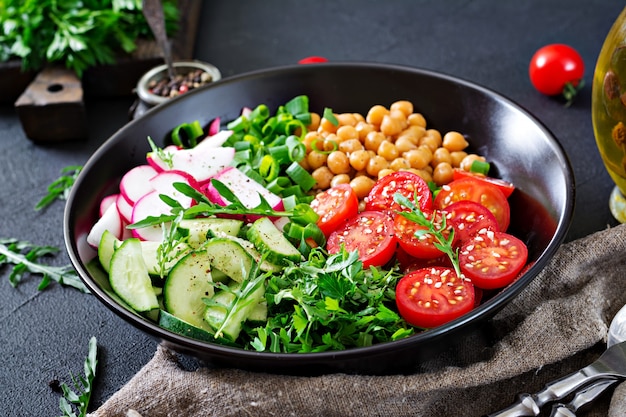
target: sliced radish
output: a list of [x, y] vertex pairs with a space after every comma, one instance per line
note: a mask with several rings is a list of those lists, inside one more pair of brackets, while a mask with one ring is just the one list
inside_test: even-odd
[[122, 178], [120, 182], [120, 192], [128, 202], [132, 205], [144, 195], [152, 190], [152, 187], [149, 180], [157, 174], [157, 171], [150, 165], [139, 165], [128, 171]]
[[226, 167], [230, 165], [233, 160], [235, 153], [235, 149], [231, 147], [221, 147], [215, 148], [203, 147], [190, 149], [186, 149], [173, 153], [172, 158], [172, 169], [186, 172], [191, 175], [201, 184], [205, 183]]
[[100, 242], [103, 232], [107, 230], [120, 240], [122, 233], [122, 221], [115, 204], [111, 204], [91, 229], [87, 236], [87, 242], [91, 247], [97, 248]]
[[117, 198], [119, 194], [113, 194], [107, 196], [102, 199], [100, 204], [99, 211], [99, 217], [102, 217], [105, 212], [109, 206], [115, 204]]
[[219, 117], [215, 117], [209, 125], [208, 130], [208, 135], [214, 135], [219, 132], [221, 124], [221, 118]]
[[[218, 180], [233, 192], [246, 208], [252, 208], [257, 207], [261, 201], [259, 195], [263, 196], [273, 209], [281, 212], [284, 208], [283, 202], [281, 198], [247, 176], [235, 167], [227, 167], [215, 176], [214, 179]], [[220, 195], [219, 193], [211, 183], [207, 183], [203, 191], [210, 200], [215, 203], [224, 206], [228, 205], [230, 202]], [[255, 220], [260, 216], [246, 216], [251, 221]]]
[[217, 148], [221, 147], [233, 133], [233, 131], [227, 130], [223, 130], [213, 134], [215, 135], [208, 136], [198, 143], [194, 149], [197, 150], [202, 147]]
[[116, 206], [120, 216], [122, 220], [126, 222], [126, 223], [130, 223], [132, 216], [133, 207], [122, 194], [119, 194], [116, 200]]
[[[171, 214], [171, 207], [161, 200], [159, 192], [155, 190], [145, 195], [135, 203], [132, 214], [131, 223], [135, 223], [151, 216], [157, 217], [164, 214]], [[132, 229], [132, 235], [142, 240], [158, 241], [162, 241], [163, 237], [163, 230], [161, 224], [137, 229]]]
[[[160, 157], [158, 153], [152, 151], [147, 153], [146, 159], [148, 164], [151, 166], [158, 172], [171, 169], [172, 168], [169, 163], [165, 161]], [[170, 145], [163, 148], [163, 153], [170, 155], [180, 150], [178, 146], [174, 145]]]
[[169, 171], [164, 171], [153, 177], [150, 181], [151, 187], [159, 193], [167, 195], [173, 198], [181, 204], [185, 208], [189, 208], [193, 203], [193, 199], [180, 193], [179, 191], [174, 188], [173, 183], [184, 183], [196, 189], [200, 188], [199, 186], [193, 177], [185, 172], [176, 170], [171, 170]]

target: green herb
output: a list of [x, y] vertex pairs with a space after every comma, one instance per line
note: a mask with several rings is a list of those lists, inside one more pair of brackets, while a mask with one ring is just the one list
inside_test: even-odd
[[251, 345], [258, 351], [285, 352], [316, 352], [365, 346], [407, 337], [415, 332], [390, 306], [395, 305], [395, 285], [401, 274], [395, 269], [387, 271], [372, 267], [364, 270], [356, 252], [341, 251], [336, 254], [328, 256], [323, 249], [317, 248], [311, 251], [307, 261], [287, 267], [281, 276], [273, 275], [268, 282], [266, 296], [270, 310], [269, 319], [265, 327], [253, 329]]
[[74, 184], [83, 167], [81, 166], [68, 166], [61, 170], [61, 176], [50, 184], [47, 188], [47, 194], [36, 205], [34, 209], [38, 211], [50, 205], [56, 200], [66, 200], [72, 187]]
[[335, 126], [337, 126], [339, 125], [339, 121], [338, 120], [331, 109], [329, 108], [325, 108], [323, 112], [323, 117], [329, 121], [329, 122]]
[[172, 168], [173, 164], [172, 157], [173, 159], [173, 154], [170, 152], [168, 152], [161, 148], [157, 147], [153, 140], [149, 137], [148, 136], [148, 141], [150, 146], [153, 153], [157, 155], [159, 159], [163, 161], [169, 168]]
[[43, 264], [38, 262], [38, 259], [44, 256], [53, 255], [59, 252], [58, 248], [50, 246], [37, 246], [27, 242], [14, 239], [4, 239], [0, 238], [0, 267], [9, 264], [14, 265], [9, 276], [9, 281], [13, 287], [16, 287], [24, 276], [28, 273], [33, 274], [41, 274], [43, 277], [38, 287], [39, 291], [45, 289], [49, 284], [51, 280], [55, 281], [62, 285], [73, 287], [85, 293], [89, 293], [89, 291], [80, 279], [71, 265], [58, 267]]
[[[73, 70], [80, 77], [87, 68], [102, 64], [114, 64], [118, 55], [130, 53], [136, 49], [136, 39], [141, 38], [151, 38], [151, 31], [142, 13], [142, 0], [0, 0], [0, 25], [3, 29], [0, 33], [0, 62], [16, 58], [22, 60], [23, 70], [39, 70], [49, 63], [60, 63]], [[168, 32], [173, 33], [177, 28], [179, 14], [175, 1], [168, 0], [163, 2], [164, 15]]]
[[157, 249], [157, 259], [160, 277], [163, 278], [165, 274], [168, 270], [167, 265], [172, 263], [176, 259], [182, 258], [184, 252], [191, 250], [187, 244], [189, 237], [188, 229], [179, 228], [179, 226], [184, 214], [181, 210], [172, 221], [168, 228], [162, 223], [163, 233], [163, 238], [162, 242]]
[[[421, 226], [426, 227], [426, 229], [419, 230], [415, 232], [415, 236], [419, 238], [424, 235], [430, 234], [437, 240], [434, 244], [436, 248], [446, 254], [450, 260], [458, 277], [462, 277], [459, 264], [458, 255], [458, 249], [453, 249], [454, 230], [446, 227], [446, 216], [441, 216], [442, 221], [440, 225], [436, 224], [436, 212], [433, 213], [430, 219], [422, 212], [417, 202], [417, 196], [414, 202], [399, 193], [394, 193], [394, 201], [398, 204], [411, 210], [409, 211], [396, 211], [396, 213]], [[444, 231], [449, 231], [448, 237], [444, 233]]]
[[[71, 374], [72, 386], [62, 383], [61, 388], [64, 396], [60, 399], [60, 408], [63, 413], [63, 417], [86, 417], [89, 404], [93, 390], [93, 382], [96, 376], [97, 358], [97, 341], [95, 337], [92, 337], [89, 342], [89, 352], [84, 364], [84, 371], [85, 375], [77, 378]], [[76, 414], [74, 408], [78, 409], [78, 414]]]

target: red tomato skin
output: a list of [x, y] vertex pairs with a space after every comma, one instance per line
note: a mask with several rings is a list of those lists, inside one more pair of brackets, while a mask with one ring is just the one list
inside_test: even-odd
[[388, 213], [375, 211], [364, 211], [352, 217], [345, 222], [328, 237], [327, 244], [327, 251], [330, 253], [338, 253], [343, 243], [348, 251], [358, 250], [360, 259], [363, 263], [363, 268], [369, 268], [369, 266], [382, 266], [389, 262], [393, 257], [396, 251], [396, 239], [393, 233], [393, 223], [392, 219]]
[[328, 62], [328, 59], [324, 57], [320, 56], [311, 56], [300, 59], [297, 64], [308, 64], [323, 63]]
[[419, 201], [419, 206], [422, 211], [427, 212], [432, 211], [432, 194], [425, 180], [416, 174], [406, 171], [396, 171], [383, 177], [376, 182], [368, 195], [365, 199], [366, 203], [366, 210], [381, 211], [387, 210], [392, 211], [400, 211], [404, 208], [394, 202], [393, 198], [396, 191], [413, 201], [414, 193], [416, 193]]
[[499, 232], [485, 231], [477, 234], [459, 249], [459, 262], [462, 273], [470, 279], [476, 287], [487, 290], [505, 287], [515, 280], [526, 264], [528, 256], [528, 250], [523, 241], [505, 232]]
[[450, 225], [455, 229], [455, 234], [456, 244], [462, 244], [469, 239], [475, 234], [482, 230], [487, 230], [500, 231], [497, 220], [491, 211], [484, 206], [476, 202], [468, 200], [462, 200], [451, 204], [444, 209], [445, 216]]
[[327, 238], [335, 230], [344, 222], [358, 213], [358, 198], [352, 187], [348, 184], [340, 184], [316, 195], [315, 199], [310, 204], [312, 209], [320, 216], [317, 222], [317, 224]]
[[399, 313], [407, 323], [420, 328], [431, 328], [439, 326], [451, 321], [465, 314], [473, 309], [475, 305], [475, 295], [473, 285], [467, 280], [459, 278], [451, 268], [437, 266], [419, 269], [409, 273], [400, 279], [396, 287], [396, 302]]
[[564, 44], [549, 44], [537, 50], [531, 59], [529, 66], [529, 75], [532, 85], [541, 93], [550, 96], [562, 94], [567, 83], [577, 86], [580, 82], [584, 73], [584, 61], [578, 52], [573, 48]]
[[498, 187], [503, 193], [507, 198], [512, 194], [516, 187], [511, 183], [507, 181], [497, 178], [487, 176], [477, 173], [470, 172], [459, 168], [454, 168], [453, 173], [453, 180], [469, 177], [474, 178], [478, 180], [485, 181]]
[[[415, 236], [415, 232], [421, 230], [427, 230], [426, 226], [421, 226], [407, 219], [401, 215], [396, 215], [394, 219], [394, 233], [401, 248], [410, 255], [416, 258], [423, 259], [428, 259], [437, 258], [446, 255], [435, 246], [436, 241], [432, 235], [428, 234], [418, 238]], [[428, 219], [434, 215], [440, 219], [442, 215], [440, 211], [435, 212], [425, 213]], [[444, 230], [444, 236], [448, 237], [451, 230], [447, 225], [447, 232]], [[441, 226], [441, 219], [435, 222]], [[455, 234], [452, 244], [454, 245]]]
[[483, 205], [491, 211], [498, 222], [499, 231], [506, 231], [510, 222], [510, 206], [507, 199], [501, 191], [495, 186], [488, 183], [479, 181], [474, 178], [468, 177], [453, 181], [443, 186], [437, 195], [434, 201], [434, 206], [436, 209], [443, 210], [450, 205], [458, 201], [467, 200], [474, 201]]

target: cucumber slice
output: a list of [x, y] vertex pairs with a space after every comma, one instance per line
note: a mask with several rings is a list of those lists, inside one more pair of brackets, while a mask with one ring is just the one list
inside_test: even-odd
[[211, 342], [215, 341], [215, 338], [213, 334], [199, 327], [193, 325], [175, 316], [164, 310], [161, 310], [159, 316], [158, 324], [161, 327], [172, 332], [195, 339]]
[[115, 251], [122, 243], [114, 234], [107, 230], [104, 230], [99, 243], [98, 248], [98, 258], [104, 270], [108, 273], [110, 270], [110, 263], [112, 258]]
[[302, 260], [302, 255], [273, 223], [268, 217], [262, 217], [255, 221], [247, 232], [247, 238], [253, 243], [260, 253], [266, 255], [266, 258], [269, 262], [280, 265], [285, 265], [287, 259], [296, 262]]
[[149, 272], [152, 275], [164, 276], [168, 274], [171, 269], [181, 259], [193, 249], [190, 246], [182, 243], [177, 245], [173, 251], [171, 251], [170, 259], [165, 264], [165, 271], [161, 271], [158, 259], [158, 249], [162, 242], [156, 241], [141, 241], [143, 257]]
[[202, 329], [210, 331], [210, 327], [203, 321], [203, 314], [206, 307], [202, 299], [213, 297], [214, 293], [211, 272], [211, 262], [206, 251], [193, 251], [184, 257], [172, 268], [165, 281], [163, 288], [163, 297], [165, 310], [182, 320]]
[[279, 272], [284, 269], [284, 266], [269, 262], [265, 259], [263, 259], [261, 254], [251, 242], [245, 239], [238, 237], [234, 236], [230, 236], [223, 234], [219, 234], [218, 237], [222, 237], [227, 238], [236, 242], [240, 244], [252, 257], [256, 263], [259, 263], [259, 267], [261, 271], [266, 272]]
[[112, 256], [110, 264], [109, 279], [112, 288], [118, 296], [137, 312], [145, 312], [159, 307], [158, 301], [155, 293], [153, 289], [151, 280], [141, 252], [141, 245], [139, 239], [135, 238], [129, 238], [123, 242], [115, 251]]
[[224, 273], [233, 280], [240, 283], [247, 277], [255, 262], [251, 255], [237, 242], [228, 238], [212, 238], [205, 246], [206, 254], [212, 266]]
[[185, 219], [180, 222], [179, 227], [188, 230], [189, 234], [189, 245], [195, 249], [199, 248], [203, 243], [207, 241], [207, 235], [210, 231], [216, 234], [223, 233], [232, 236], [236, 236], [239, 232], [243, 224], [243, 221], [235, 219], [219, 218], [198, 218], [194, 219]]
[[[236, 301], [235, 293], [241, 289], [242, 284], [237, 282], [232, 282], [229, 286], [229, 290], [221, 290], [217, 292], [212, 299], [212, 305], [207, 306], [204, 317], [205, 321], [209, 324], [214, 332], [222, 329], [219, 335], [234, 342], [241, 331], [243, 323], [248, 320], [263, 321], [263, 305], [265, 305], [265, 321], [267, 317], [267, 306], [264, 299], [265, 287], [261, 279], [245, 296]], [[231, 315], [227, 314], [229, 309], [232, 309]], [[257, 308], [261, 310], [256, 311]]]

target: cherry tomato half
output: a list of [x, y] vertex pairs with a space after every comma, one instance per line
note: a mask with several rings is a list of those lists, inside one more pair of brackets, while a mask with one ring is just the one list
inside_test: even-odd
[[345, 221], [358, 213], [358, 199], [356, 194], [349, 184], [340, 184], [316, 195], [314, 200], [310, 204], [311, 208], [320, 216], [317, 222], [317, 224], [324, 234], [327, 237]]
[[[394, 232], [398, 241], [399, 246], [407, 253], [415, 258], [428, 259], [441, 257], [445, 254], [435, 246], [440, 242], [430, 233], [423, 234], [419, 237], [415, 236], [417, 232], [428, 230], [428, 228], [417, 224], [401, 215], [396, 215], [394, 219]], [[442, 229], [442, 214], [439, 210], [434, 212], [425, 213], [425, 216], [430, 219], [435, 216], [434, 226], [438, 229]], [[446, 229], [442, 231], [444, 237], [448, 238], [452, 229], [451, 226], [446, 225]], [[457, 238], [455, 233], [454, 238]]]
[[499, 227], [495, 216], [484, 206], [476, 202], [467, 200], [461, 200], [446, 207], [444, 210], [446, 218], [455, 231], [455, 237], [458, 244], [461, 244], [469, 239], [475, 234], [482, 230], [489, 230], [498, 231]]
[[567, 91], [568, 85], [571, 92], [572, 86], [575, 94], [575, 87], [579, 86], [584, 73], [584, 61], [578, 52], [573, 48], [567, 45], [561, 44], [551, 44], [543, 47], [536, 51], [531, 59], [529, 67], [529, 72], [530, 80], [533, 85], [540, 93], [551, 96], [562, 94]]
[[487, 176], [477, 173], [466, 171], [457, 167], [453, 171], [453, 180], [469, 177], [474, 178], [478, 180], [487, 182], [496, 186], [500, 189], [507, 198], [512, 194], [516, 187], [511, 183], [507, 181], [497, 178]]
[[505, 287], [514, 280], [525, 265], [528, 257], [528, 251], [526, 245], [519, 239], [509, 234], [502, 232], [485, 231], [477, 234], [460, 248], [459, 255], [459, 262], [462, 273], [472, 280], [475, 286], [484, 289], [493, 289]]
[[500, 231], [506, 231], [510, 222], [510, 207], [507, 199], [503, 193], [495, 186], [483, 181], [469, 177], [453, 181], [443, 186], [435, 198], [434, 205], [437, 209], [443, 210], [450, 205], [456, 202], [466, 200], [474, 201], [484, 206], [489, 209], [496, 219]]
[[343, 243], [347, 251], [358, 251], [360, 260], [363, 262], [364, 269], [370, 266], [380, 266], [384, 265], [391, 260], [396, 250], [396, 241], [393, 231], [393, 221], [389, 214], [384, 212], [372, 211], [364, 211], [352, 217], [345, 222], [328, 237], [327, 244], [327, 249], [329, 253], [338, 253]]
[[458, 277], [452, 268], [434, 266], [413, 271], [401, 278], [396, 287], [396, 302], [400, 315], [411, 325], [423, 328], [430, 328], [439, 326], [459, 317], [473, 309], [475, 305], [475, 298], [474, 287], [470, 281]]
[[425, 212], [432, 210], [432, 194], [425, 180], [416, 174], [408, 171], [397, 171], [384, 176], [376, 182], [368, 195], [365, 199], [366, 203], [366, 210], [372, 210], [379, 211], [383, 210], [398, 211], [404, 209], [394, 201], [394, 194], [399, 193], [413, 201], [416, 193], [420, 209]]

